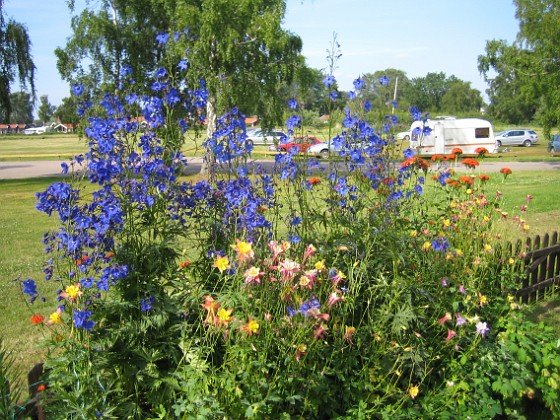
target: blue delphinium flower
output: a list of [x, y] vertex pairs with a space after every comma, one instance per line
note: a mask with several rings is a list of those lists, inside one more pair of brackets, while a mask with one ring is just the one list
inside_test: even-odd
[[298, 103], [296, 99], [294, 98], [292, 98], [288, 100], [288, 105], [291, 110], [295, 110], [297, 107]]
[[380, 85], [387, 85], [390, 81], [389, 77], [385, 75], [384, 75], [379, 78]]
[[35, 281], [32, 279], [28, 279], [21, 282], [23, 291], [23, 293], [27, 294], [30, 298], [30, 303], [33, 303], [40, 295], [37, 290]]
[[368, 100], [367, 100], [365, 101], [364, 102], [364, 109], [367, 113], [368, 112], [370, 111], [372, 107], [372, 103]]
[[155, 298], [152, 296], [149, 297], [144, 299], [141, 299], [141, 311], [146, 312], [152, 309], [152, 306], [155, 301]]
[[356, 90], [361, 90], [365, 87], [365, 83], [363, 79], [362, 78], [358, 78], [353, 81], [353, 85]]
[[81, 96], [83, 94], [84, 90], [84, 86], [76, 83], [72, 85], [72, 90], [73, 94], [77, 96]]
[[88, 331], [92, 330], [96, 322], [90, 319], [92, 314], [91, 311], [85, 310], [75, 310], [73, 316], [73, 320], [75, 327], [84, 329]]
[[167, 43], [169, 39], [169, 34], [167, 33], [161, 32], [157, 34], [156, 39], [159, 45]]
[[332, 85], [335, 83], [335, 79], [333, 75], [328, 75], [323, 78], [322, 82], [326, 88], [327, 87]]
[[439, 236], [433, 240], [431, 244], [432, 248], [436, 251], [440, 252], [444, 252], [448, 250], [450, 247], [450, 245], [447, 238], [442, 236]]

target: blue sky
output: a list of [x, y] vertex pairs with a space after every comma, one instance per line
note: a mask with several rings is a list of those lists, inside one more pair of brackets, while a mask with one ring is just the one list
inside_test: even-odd
[[[483, 54], [487, 40], [500, 39], [513, 42], [518, 31], [518, 25], [512, 0], [396, 0], [389, 1], [367, 0], [287, 0], [287, 15], [283, 26], [302, 37], [303, 43], [303, 53], [309, 66], [319, 69], [328, 69], [327, 56], [335, 33], [342, 53], [334, 73], [342, 89], [351, 90], [352, 82], [359, 75], [389, 68], [395, 68], [404, 71], [409, 78], [425, 76], [429, 72], [441, 72], [471, 82], [472, 87], [484, 92], [486, 85], [477, 70], [477, 56]], [[38, 95], [48, 95], [51, 104], [59, 105], [63, 97], [69, 96], [69, 88], [59, 77], [56, 67], [55, 47], [64, 46], [66, 38], [70, 35], [70, 17], [65, 0], [5, 0], [4, 9], [6, 15], [27, 26], [33, 45], [33, 55], [37, 69], [36, 86]], [[85, 0], [76, 0], [77, 5], [83, 4]]]

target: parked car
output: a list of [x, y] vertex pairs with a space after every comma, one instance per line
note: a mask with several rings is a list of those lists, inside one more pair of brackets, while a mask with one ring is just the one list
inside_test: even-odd
[[497, 147], [506, 146], [515, 146], [513, 145], [529, 147], [533, 145], [538, 142], [538, 137], [537, 133], [533, 130], [525, 129], [511, 129], [500, 132], [495, 135], [496, 145]]
[[246, 132], [247, 136], [246, 142], [256, 145], [274, 145], [275, 143], [279, 143], [284, 139], [288, 138], [287, 134], [280, 130], [266, 130], [257, 129]]
[[276, 150], [280, 152], [286, 152], [294, 147], [298, 149], [298, 152], [304, 152], [308, 150], [312, 146], [322, 142], [314, 136], [298, 136], [286, 143], [279, 142], [278, 146], [272, 145], [268, 148], [271, 150]]
[[[319, 143], [311, 146], [307, 149], [307, 154], [314, 155], [324, 157], [328, 157], [329, 153], [329, 149], [331, 154], [336, 153], [342, 151], [344, 146], [340, 145], [341, 143], [336, 141], [333, 138], [330, 143], [330, 148], [328, 143], [324, 142]], [[362, 147], [363, 142], [356, 142], [352, 144], [345, 143], [346, 149], [351, 148], [357, 148]]]
[[552, 135], [551, 139], [548, 145], [547, 151], [553, 155], [554, 157], [558, 153], [560, 153], [560, 134], [554, 134], [556, 135]]
[[398, 140], [410, 140], [411, 134], [410, 130], [408, 131], [406, 131], [397, 133], [397, 136], [396, 136]]

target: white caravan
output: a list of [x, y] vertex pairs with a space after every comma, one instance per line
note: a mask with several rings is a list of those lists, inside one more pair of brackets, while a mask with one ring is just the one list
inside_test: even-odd
[[[480, 148], [485, 148], [489, 153], [493, 153], [497, 151], [493, 128], [490, 122], [482, 119], [472, 118], [457, 119], [449, 117], [446, 117], [441, 119], [427, 120], [426, 123], [419, 121], [414, 122], [411, 127], [411, 148], [416, 149], [419, 155], [450, 154], [453, 149], [460, 148], [465, 155], [478, 155], [475, 151]], [[423, 134], [423, 127], [429, 127], [432, 131], [428, 134]]]

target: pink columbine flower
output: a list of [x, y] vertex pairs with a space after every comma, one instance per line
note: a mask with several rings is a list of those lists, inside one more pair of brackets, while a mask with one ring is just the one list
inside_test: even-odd
[[448, 329], [448, 333], [447, 335], [446, 342], [448, 342], [454, 337], [457, 335], [456, 332], [450, 329]]
[[459, 288], [460, 293], [462, 294], [466, 294], [466, 291], [463, 285], [460, 285]]
[[296, 274], [300, 269], [300, 264], [294, 261], [290, 260], [285, 260], [279, 264], [280, 266], [280, 272], [282, 275], [283, 280], [290, 280], [294, 278]]
[[443, 325], [444, 324], [448, 321], [452, 319], [452, 317], [450, 313], [448, 311], [443, 318], [438, 319], [438, 322]]
[[303, 261], [307, 261], [306, 260], [314, 255], [316, 255], [315, 254], [317, 250], [312, 244], [308, 244], [306, 248], [303, 259]]
[[264, 272], [261, 272], [259, 268], [254, 266], [253, 266], [248, 269], [244, 272], [245, 278], [245, 283], [249, 284], [252, 283], [259, 283], [261, 282], [261, 278], [264, 274]]
[[327, 299], [327, 304], [329, 307], [329, 308], [331, 307], [338, 302], [343, 299], [343, 296], [342, 296], [337, 293], [337, 291], [335, 291], [331, 293], [328, 300]]
[[338, 286], [338, 284], [346, 278], [345, 274], [339, 270], [337, 270], [336, 273], [329, 279], [333, 282], [334, 286]]
[[324, 333], [328, 330], [328, 326], [324, 325], [326, 324], [321, 323], [314, 331], [313, 333], [315, 340], [320, 339], [322, 338]]

